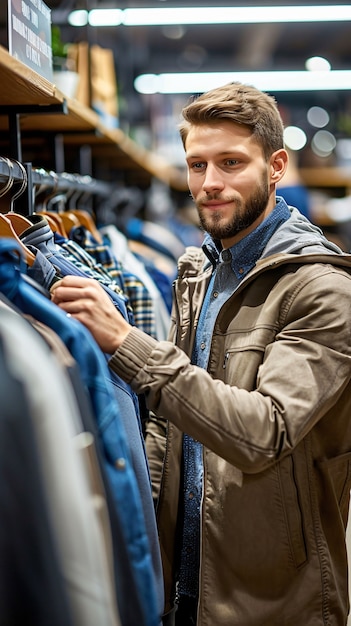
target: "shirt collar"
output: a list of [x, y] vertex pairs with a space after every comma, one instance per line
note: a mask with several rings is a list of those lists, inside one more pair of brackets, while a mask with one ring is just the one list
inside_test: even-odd
[[[257, 261], [261, 256], [269, 240], [277, 228], [283, 223], [289, 219], [291, 214], [287, 204], [282, 197], [277, 197], [276, 201], [276, 205], [274, 209], [257, 228], [224, 253], [225, 258], [230, 252], [232, 259], [232, 269], [238, 279], [243, 278], [253, 268]], [[219, 240], [215, 240], [208, 234], [206, 234], [202, 247], [206, 255], [215, 267], [222, 258], [222, 248]]]

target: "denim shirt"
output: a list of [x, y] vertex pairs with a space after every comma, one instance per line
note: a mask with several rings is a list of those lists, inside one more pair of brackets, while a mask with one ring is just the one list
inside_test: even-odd
[[[110, 373], [105, 357], [87, 329], [75, 319], [66, 315], [63, 311], [23, 279], [22, 272], [26, 273], [24, 262], [18, 258], [19, 245], [11, 239], [2, 238], [0, 242], [0, 292], [23, 313], [29, 315], [53, 329], [64, 343], [79, 366], [80, 374], [90, 399], [104, 456], [106, 474], [112, 491], [116, 514], [119, 520], [123, 536], [117, 538], [126, 547], [120, 552], [127, 555], [129, 562], [123, 569], [126, 579], [116, 583], [123, 582], [124, 592], [118, 595], [119, 606], [122, 624], [137, 623], [146, 626], [159, 626], [160, 619], [158, 591], [143, 508], [143, 503], [133, 463], [132, 453], [112, 384]], [[137, 593], [128, 597], [125, 592], [135, 589]], [[118, 572], [125, 565], [119, 561]], [[132, 577], [129, 583], [127, 578], [131, 573]]]
[[[283, 198], [277, 197], [276, 207], [259, 226], [231, 248], [225, 250], [221, 250], [220, 242], [215, 241], [207, 234], [203, 246], [204, 251], [213, 264], [213, 272], [202, 307], [193, 350], [192, 363], [206, 369], [208, 361], [214, 324], [220, 309], [237, 288], [242, 280], [254, 266], [261, 256], [269, 240], [278, 227], [290, 217], [290, 211]], [[179, 577], [178, 594], [198, 598], [198, 577], [200, 562], [200, 517], [202, 494], [203, 468], [203, 455], [202, 444], [185, 433], [183, 439], [183, 462], [184, 466], [183, 489], [183, 502], [184, 518]]]

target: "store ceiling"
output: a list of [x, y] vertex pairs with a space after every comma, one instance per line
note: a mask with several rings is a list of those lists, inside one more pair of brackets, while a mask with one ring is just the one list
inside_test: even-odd
[[[185, 71], [237, 70], [244, 69], [304, 69], [304, 60], [313, 54], [328, 57], [334, 69], [350, 68], [351, 59], [350, 22], [338, 22], [304, 24], [292, 23], [288, 24], [216, 25], [198, 25], [184, 26], [182, 35], [176, 27], [138, 27], [90, 28], [92, 37], [101, 41], [108, 41], [118, 48], [118, 42], [127, 39], [132, 49], [128, 51], [133, 56], [137, 71], [159, 72], [180, 70]], [[174, 7], [235, 6], [289, 5], [293, 14], [295, 6], [304, 3], [295, 1], [281, 2], [274, 0], [267, 2], [236, 2], [225, 0], [212, 1], [206, 0], [116, 0], [47, 0], [47, 4], [53, 9], [52, 17], [54, 21], [65, 23], [69, 11], [75, 8], [97, 8]], [[307, 0], [306, 4], [314, 7], [332, 2]], [[338, 5], [347, 5], [349, 2], [337, 1]]]
[[[312, 56], [321, 56], [328, 59], [333, 69], [351, 69], [351, 22], [268, 24], [212, 25], [194, 25], [181, 27], [91, 27], [73, 28], [67, 24], [68, 13], [73, 9], [157, 7], [198, 7], [209, 6], [231, 7], [236, 6], [289, 5], [293, 14], [295, 7], [303, 2], [255, 1], [198, 0], [46, 0], [46, 4], [52, 9], [52, 22], [61, 26], [62, 37], [65, 42], [76, 42], [82, 40], [113, 49], [120, 94], [126, 103], [123, 113], [127, 117], [126, 126], [133, 126], [144, 122], [149, 112], [145, 110], [145, 99], [136, 93], [134, 86], [135, 77], [143, 73], [211, 71], [280, 70], [305, 70], [305, 60]], [[350, 91], [299, 92], [282, 92], [277, 95], [278, 102], [291, 113], [290, 123], [298, 122], [301, 108], [314, 105], [324, 106], [330, 111], [342, 114], [351, 107]], [[316, 17], [320, 5], [333, 3], [320, 0], [307, 0], [305, 4], [316, 7]], [[0, 16], [6, 16], [6, 0], [0, 0], [1, 10]], [[340, 0], [336, 4], [349, 5], [346, 1]]]
[[[64, 41], [86, 40], [114, 50], [119, 81], [126, 98], [130, 100], [129, 115], [139, 117], [142, 113], [134, 87], [134, 78], [141, 73], [212, 71], [282, 70], [305, 70], [305, 60], [311, 56], [321, 56], [328, 59], [333, 69], [351, 69], [351, 22], [269, 24], [209, 25], [195, 25], [180, 27], [113, 27], [75, 29], [67, 26], [67, 16], [70, 10], [77, 8], [87, 8], [183, 7], [222, 6], [236, 6], [289, 5], [293, 14], [294, 7], [302, 2], [278, 2], [274, 0], [267, 2], [237, 2], [221, 0], [217, 3], [204, 0], [116, 0], [112, 2], [95, 0], [46, 0], [52, 10], [53, 22], [61, 25]], [[301, 104], [317, 104], [335, 109], [348, 107], [349, 92], [326, 92], [312, 93], [279, 93], [279, 102], [295, 107]], [[330, 2], [308, 0], [305, 4], [316, 7]], [[338, 4], [350, 4], [341, 0]]]

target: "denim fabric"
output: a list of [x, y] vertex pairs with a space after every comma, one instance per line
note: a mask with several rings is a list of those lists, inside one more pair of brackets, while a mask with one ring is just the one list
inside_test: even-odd
[[[154, 570], [159, 612], [163, 611], [163, 578], [160, 552], [157, 529], [148, 465], [142, 429], [140, 411], [138, 398], [129, 385], [122, 380], [117, 374], [108, 369], [107, 374], [112, 384], [116, 403], [119, 407], [120, 419], [123, 422], [130, 448], [131, 459], [140, 494]], [[82, 260], [88, 256], [85, 251], [81, 249], [81, 258], [77, 260], [75, 256], [67, 251], [62, 252], [55, 242], [52, 232], [46, 220], [40, 219], [21, 235], [22, 241], [38, 250], [38, 258], [35, 263], [35, 278], [41, 284], [40, 264], [42, 268], [43, 281], [47, 284], [48, 262], [53, 264], [58, 272], [63, 276], [70, 275], [87, 276]], [[130, 317], [123, 296], [111, 290], [105, 282], [101, 282], [102, 276], [97, 272], [91, 272], [90, 266], [88, 276], [96, 278], [105, 289], [123, 316], [130, 321]], [[34, 268], [28, 268], [28, 275], [32, 276]], [[109, 359], [109, 355], [105, 355], [106, 364]], [[80, 246], [71, 241], [72, 245]]]
[[[42, 216], [35, 216], [40, 217], [33, 226], [24, 231], [20, 236], [23, 243], [27, 246], [32, 247], [40, 251], [45, 258], [50, 261], [55, 269], [61, 276], [70, 275], [97, 278], [107, 292], [110, 296], [115, 305], [124, 317], [130, 321], [129, 312], [126, 305], [126, 299], [119, 288], [113, 289], [113, 281], [103, 280], [103, 277], [98, 273], [94, 273], [91, 268], [81, 265], [79, 266], [70, 259], [66, 257], [55, 243], [54, 235], [47, 221]], [[30, 267], [27, 274], [31, 275], [31, 269]]]
[[176, 263], [180, 255], [185, 251], [184, 246], [178, 236], [169, 229], [155, 222], [153, 222], [134, 217], [129, 219], [126, 223], [124, 231], [127, 237], [133, 240], [138, 241], [161, 253]]
[[131, 459], [131, 452], [111, 381], [106, 360], [89, 332], [78, 322], [67, 315], [22, 278], [21, 273], [27, 271], [24, 262], [18, 258], [19, 247], [12, 239], [0, 239], [0, 291], [22, 312], [31, 315], [51, 328], [60, 336], [79, 366], [82, 379], [89, 393], [104, 454], [105, 470], [110, 482], [116, 508], [116, 513], [120, 520], [124, 536], [120, 538], [127, 546], [139, 596], [134, 598], [121, 598], [120, 614], [124, 624], [130, 626], [139, 623], [133, 616], [133, 612], [139, 613], [138, 608], [142, 610], [144, 626], [158, 626], [160, 619], [157, 603], [156, 582], [152, 563], [149, 540], [146, 529], [141, 497]]

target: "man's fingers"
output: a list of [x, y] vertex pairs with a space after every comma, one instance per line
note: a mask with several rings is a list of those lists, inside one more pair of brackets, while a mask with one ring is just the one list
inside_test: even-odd
[[82, 282], [75, 286], [71, 284], [66, 279], [62, 279], [53, 286], [50, 291], [51, 293], [51, 299], [57, 304], [66, 302], [84, 300], [89, 301], [89, 300], [93, 301], [97, 299], [96, 288], [94, 283], [89, 280]]

